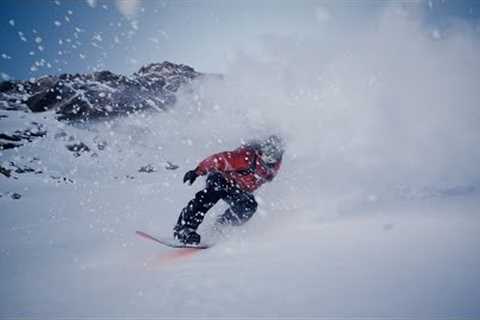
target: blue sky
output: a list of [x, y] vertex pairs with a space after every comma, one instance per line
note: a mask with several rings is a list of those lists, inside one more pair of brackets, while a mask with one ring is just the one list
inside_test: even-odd
[[353, 21], [367, 22], [387, 5], [414, 6], [421, 8], [424, 21], [433, 27], [448, 28], [450, 21], [459, 19], [478, 26], [480, 14], [480, 1], [445, 0], [412, 2], [408, 1], [369, 1], [365, 2], [349, 1], [330, 2], [326, 1], [229, 1], [223, 0], [189, 1], [119, 0], [115, 1], [89, 0], [2, 0], [2, 9], [0, 13], [0, 34], [2, 42], [0, 49], [0, 76], [5, 79], [26, 79], [46, 74], [71, 73], [81, 73], [105, 69], [126, 74], [136, 71], [143, 64], [167, 60], [191, 65], [198, 70], [208, 72], [224, 72], [229, 61], [238, 51], [258, 51], [258, 39], [266, 35], [298, 35], [306, 37], [327, 28], [322, 19], [333, 20], [341, 24], [354, 26]]

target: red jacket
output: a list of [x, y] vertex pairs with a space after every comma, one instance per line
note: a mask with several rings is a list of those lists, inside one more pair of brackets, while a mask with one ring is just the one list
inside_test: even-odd
[[235, 184], [241, 189], [248, 192], [253, 192], [263, 184], [272, 180], [277, 174], [281, 164], [281, 160], [269, 167], [261, 160], [260, 153], [253, 148], [246, 146], [232, 151], [223, 152], [211, 155], [200, 163], [196, 169], [197, 174], [204, 175], [210, 172], [219, 172], [229, 181]]

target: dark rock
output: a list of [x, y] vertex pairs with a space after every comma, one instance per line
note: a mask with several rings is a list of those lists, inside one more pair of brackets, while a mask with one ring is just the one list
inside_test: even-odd
[[4, 166], [0, 166], [0, 174], [2, 174], [8, 178], [9, 177], [11, 177], [11, 170], [3, 167]]
[[67, 177], [61, 176], [50, 176], [51, 179], [55, 180], [56, 183], [68, 183], [72, 184], [76, 182], [72, 179]]
[[47, 131], [43, 129], [43, 127], [38, 124], [33, 123], [38, 127], [25, 130], [23, 132], [19, 131], [14, 132], [23, 139], [27, 140], [30, 142], [32, 141], [32, 137], [36, 138], [45, 136], [47, 133]]
[[101, 151], [105, 150], [107, 146], [108, 145], [106, 141], [100, 141], [102, 142], [98, 142], [97, 145], [97, 149]]
[[11, 141], [13, 141], [17, 142], [22, 140], [22, 137], [18, 135], [9, 135], [2, 133], [0, 133], [0, 139]]
[[34, 112], [42, 112], [54, 108], [57, 101], [56, 97], [60, 94], [52, 88], [44, 91], [41, 91], [27, 99], [26, 103], [30, 110]]
[[41, 112], [53, 109], [60, 110], [70, 104], [76, 102], [71, 102], [79, 95], [76, 91], [69, 86], [69, 84], [62, 81], [58, 81], [50, 87], [43, 87], [44, 89], [35, 94], [31, 96], [27, 99], [26, 103], [30, 110], [34, 112]]
[[147, 173], [151, 173], [156, 172], [156, 170], [152, 164], [148, 164], [146, 165], [141, 167], [138, 171], [140, 172]]
[[0, 150], [14, 149], [15, 148], [22, 146], [22, 144], [18, 144], [7, 142], [1, 142], [0, 140]]
[[71, 120], [88, 118], [96, 115], [96, 110], [90, 107], [91, 103], [84, 98], [78, 96], [74, 96], [66, 102], [57, 108], [57, 114], [59, 114], [59, 120]]
[[94, 78], [96, 81], [105, 82], [114, 82], [119, 80], [120, 76], [113, 73], [109, 71], [101, 71], [99, 72], [95, 72], [94, 74]]
[[39, 174], [43, 172], [40, 170], [35, 170], [34, 168], [27, 166], [24, 165], [23, 167], [11, 161], [10, 163], [9, 161], [9, 165], [12, 169], [10, 170], [9, 168], [10, 173], [13, 171], [18, 174], [31, 173]]
[[26, 167], [20, 168], [21, 167], [16, 167], [15, 171], [16, 173], [21, 174], [31, 172], [36, 172], [35, 169], [34, 169], [30, 167]]
[[2, 82], [0, 86], [0, 109], [11, 110], [21, 110], [25, 107], [34, 112], [42, 112], [48, 110], [55, 110], [59, 120], [80, 121], [130, 114], [149, 109], [164, 110], [176, 103], [176, 93], [181, 87], [189, 84], [194, 79], [204, 75], [185, 65], [165, 62], [161, 63], [153, 63], [142, 66], [139, 71], [129, 76], [118, 75], [108, 71], [101, 71], [88, 74], [64, 74], [57, 76], [46, 76], [33, 81], [12, 81]]
[[179, 168], [179, 166], [170, 162], [171, 161], [167, 161], [165, 165], [165, 169], [170, 170], [175, 170]]
[[0, 92], [7, 92], [14, 91], [16, 89], [16, 85], [15, 81], [2, 81], [4, 82], [0, 82]]
[[81, 151], [82, 152], [86, 151], [90, 151], [90, 149], [87, 145], [82, 142], [80, 142], [80, 143], [68, 145], [66, 145], [67, 149], [73, 152], [77, 152]]
[[143, 66], [139, 69], [138, 74], [156, 74], [165, 76], [178, 75], [192, 76], [195, 77], [196, 71], [191, 67], [186, 65], [180, 64], [176, 64], [166, 61], [160, 63], [154, 63], [148, 64]]
[[18, 130], [12, 134], [0, 133], [0, 150], [13, 149], [21, 146], [24, 144], [21, 142], [31, 142], [35, 138], [41, 137], [45, 136], [47, 132], [41, 124], [35, 122], [31, 122], [32, 127], [22, 131]]
[[78, 143], [66, 145], [66, 148], [70, 151], [74, 153], [74, 156], [79, 157], [82, 153], [91, 151], [90, 150], [90, 149], [87, 145], [82, 142]]
[[21, 199], [22, 195], [18, 193], [13, 193], [10, 195], [12, 199], [16, 200]]

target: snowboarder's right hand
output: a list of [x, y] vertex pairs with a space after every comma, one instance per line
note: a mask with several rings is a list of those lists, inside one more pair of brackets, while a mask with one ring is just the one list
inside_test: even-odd
[[183, 181], [185, 184], [188, 180], [190, 186], [191, 185], [192, 185], [196, 179], [199, 175], [197, 174], [196, 170], [189, 170], [184, 176]]

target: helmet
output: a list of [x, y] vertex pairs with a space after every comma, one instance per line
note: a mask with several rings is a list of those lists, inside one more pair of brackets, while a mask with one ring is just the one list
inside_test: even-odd
[[260, 143], [260, 155], [262, 160], [265, 164], [270, 165], [275, 163], [281, 160], [284, 152], [284, 145], [283, 141], [278, 135], [272, 135]]

